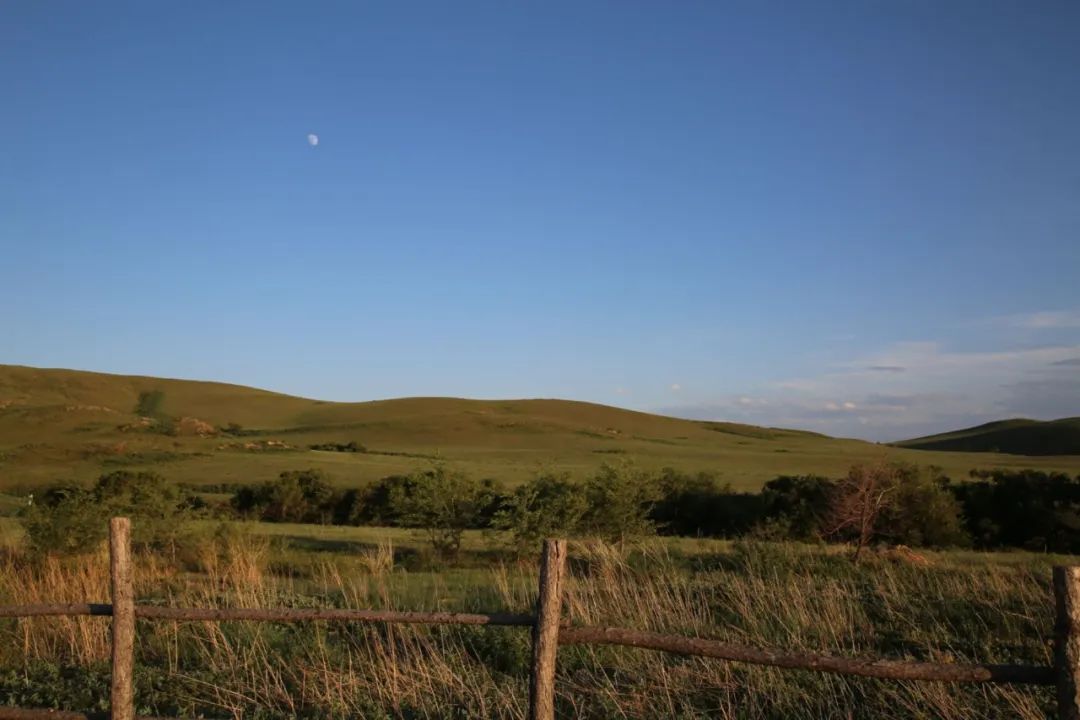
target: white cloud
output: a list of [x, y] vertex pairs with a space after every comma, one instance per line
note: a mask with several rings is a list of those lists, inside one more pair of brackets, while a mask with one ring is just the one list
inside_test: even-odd
[[629, 392], [626, 388], [619, 386], [621, 387], [616, 387], [614, 391], [616, 395], [625, 395], [629, 394]]
[[997, 323], [1012, 327], [1031, 329], [1080, 328], [1080, 310], [1066, 310], [1062, 311], [1044, 311], [1032, 313], [1007, 315], [995, 319]]
[[318, 146], [319, 142], [319, 136], [313, 133], [307, 135], [307, 141], [310, 146], [314, 147]]
[[678, 392], [682, 390], [682, 388], [680, 384], [676, 383], [670, 385], [670, 390], [673, 392]]
[[[770, 383], [753, 394], [743, 394], [662, 409], [672, 414], [702, 419], [732, 420], [765, 425], [809, 429], [840, 436], [856, 436], [879, 440], [897, 440], [1014, 416], [1050, 418], [1077, 414], [1080, 409], [1080, 382], [1073, 364], [1080, 355], [1080, 344], [987, 351], [950, 351], [937, 342], [900, 342], [811, 376], [790, 378]], [[882, 371], [878, 367], [903, 367], [904, 372]]]

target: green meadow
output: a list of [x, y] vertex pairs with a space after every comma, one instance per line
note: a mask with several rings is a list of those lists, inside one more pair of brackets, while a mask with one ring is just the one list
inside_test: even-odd
[[[476, 477], [495, 478], [512, 487], [543, 469], [566, 470], [581, 476], [614, 459], [628, 458], [647, 470], [670, 466], [689, 473], [707, 471], [737, 489], [755, 489], [771, 478], [785, 474], [842, 475], [853, 463], [886, 459], [938, 466], [958, 480], [975, 468], [1031, 468], [1080, 473], [1080, 456], [1024, 456], [993, 453], [914, 450], [793, 430], [678, 419], [587, 403], [547, 399], [488, 401], [447, 398], [414, 398], [354, 403], [338, 403], [298, 398], [235, 385], [0, 365], [0, 493], [21, 494], [55, 481], [90, 481], [111, 469], [152, 469], [174, 482], [203, 487], [268, 480], [285, 470], [319, 468], [338, 484], [346, 487], [415, 469], [440, 457]], [[359, 443], [364, 452], [312, 451], [311, 445]]]

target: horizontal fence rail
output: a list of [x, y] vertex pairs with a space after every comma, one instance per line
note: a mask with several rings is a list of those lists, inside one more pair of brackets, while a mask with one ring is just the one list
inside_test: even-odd
[[[708, 639], [611, 627], [571, 626], [562, 624], [558, 636], [558, 645], [616, 645], [791, 669], [800, 669], [885, 679], [947, 682], [1055, 685], [1053, 668], [1046, 666], [941, 663], [849, 658], [808, 653], [790, 653]], [[188, 608], [136, 605], [135, 616], [141, 619], [199, 622], [209, 621], [305, 622], [309, 621], [476, 625], [533, 627], [537, 619], [533, 615], [359, 610], [345, 609], [306, 609]], [[112, 616], [112, 606], [107, 604], [0, 606], [0, 617], [86, 616]]]
[[0, 618], [22, 618], [52, 616], [111, 616], [113, 609], [112, 604], [83, 604], [44, 604], [13, 606], [0, 606]]
[[0, 606], [0, 618], [21, 618], [71, 616], [112, 616], [119, 607], [130, 620], [122, 620], [118, 611], [113, 620], [113, 683], [110, 714], [0, 707], [0, 720], [169, 720], [135, 715], [132, 682], [134, 619], [191, 622], [251, 621], [258, 622], [357, 622], [513, 626], [533, 629], [533, 659], [530, 682], [529, 720], [553, 720], [557, 647], [567, 645], [615, 645], [766, 666], [901, 681], [1056, 685], [1060, 720], [1080, 720], [1080, 567], [1054, 567], [1056, 611], [1054, 666], [943, 663], [855, 658], [765, 649], [710, 639], [613, 627], [573, 626], [560, 620], [566, 559], [566, 541], [546, 539], [541, 560], [539, 597], [535, 614], [390, 611], [384, 610], [286, 608], [184, 608], [133, 604], [129, 541], [130, 524], [126, 518], [114, 518], [110, 524], [110, 549], [114, 602]]
[[677, 654], [707, 657], [758, 665], [896, 680], [971, 683], [994, 683], [1055, 685], [1054, 668], [1044, 666], [960, 664], [847, 658], [807, 653], [788, 653], [700, 638], [608, 627], [568, 627], [560, 632], [559, 644], [617, 645], [662, 651]]
[[532, 626], [536, 620], [531, 615], [509, 614], [475, 614], [471, 613], [391, 611], [343, 609], [296, 609], [284, 608], [262, 609], [220, 608], [213, 609], [160, 607], [156, 606], [136, 606], [136, 618], [182, 621], [262, 621], [285, 622], [314, 621], [365, 622], [386, 622], [390, 623], [518, 626]]
[[[327, 621], [352, 622], [381, 622], [415, 624], [447, 624], [470, 625], [533, 626], [536, 618], [532, 615], [500, 613], [482, 614], [449, 612], [384, 611], [380, 610], [288, 608], [190, 608], [135, 605], [135, 617], [142, 619], [185, 621], [251, 621], [274, 622]], [[113, 616], [112, 604], [57, 604], [50, 605], [0, 606], [0, 617], [85, 616]]]

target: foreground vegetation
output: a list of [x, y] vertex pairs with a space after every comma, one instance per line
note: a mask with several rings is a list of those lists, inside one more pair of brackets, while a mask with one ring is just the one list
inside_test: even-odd
[[192, 518], [253, 519], [274, 522], [411, 527], [424, 533], [433, 552], [443, 559], [456, 559], [466, 530], [505, 531], [505, 550], [527, 554], [543, 537], [593, 537], [620, 544], [659, 533], [664, 535], [853, 543], [856, 559], [873, 543], [936, 548], [1020, 549], [1080, 554], [1080, 477], [1031, 471], [982, 473], [956, 484], [935, 469], [892, 463], [853, 466], [844, 477], [786, 476], [769, 481], [759, 493], [737, 492], [706, 474], [688, 475], [669, 468], [655, 474], [623, 460], [577, 480], [567, 474], [543, 473], [509, 491], [492, 480], [479, 480], [441, 461], [408, 476], [391, 476], [361, 487], [340, 489], [317, 469], [282, 472], [278, 478], [255, 485], [223, 485], [225, 499], [209, 501], [149, 472], [112, 471], [88, 488], [75, 483], [57, 484], [29, 497], [18, 512], [27, 529], [29, 546], [40, 553], [84, 551], [103, 540], [102, 516], [128, 515], [137, 521], [136, 542], [159, 547], [175, 542], [181, 522]]
[[[661, 540], [619, 548], [593, 542], [572, 544], [567, 612], [574, 623], [605, 624], [681, 633], [779, 648], [895, 658], [1048, 664], [1052, 621], [1049, 556], [954, 553], [871, 553], [857, 566], [834, 548], [793, 544]], [[328, 623], [300, 625], [139, 622], [137, 700], [140, 712], [191, 717], [523, 718], [527, 694], [528, 632], [513, 628], [418, 627]], [[1050, 689], [898, 683], [761, 668], [619, 648], [566, 647], [560, 650], [558, 688], [561, 717], [705, 718], [1044, 718], [1053, 708]], [[408, 553], [386, 541], [347, 552], [323, 553], [305, 565], [279, 540], [225, 526], [172, 550], [141, 555], [136, 563], [139, 602], [191, 606], [364, 607], [528, 612], [535, 597], [535, 561], [503, 559], [483, 570], [474, 568], [484, 541], [471, 534], [459, 563], [438, 573], [403, 568]], [[101, 618], [44, 618], [0, 623], [0, 697], [7, 704], [101, 710], [107, 694], [108, 622]], [[108, 598], [107, 558], [99, 550], [75, 559], [31, 558], [21, 546], [5, 549], [0, 577], [0, 603], [69, 602]], [[317, 531], [381, 535], [372, 529], [326, 528]]]
[[[118, 513], [134, 517], [140, 603], [203, 607], [325, 607], [528, 612], [535, 597], [538, 539], [556, 533], [605, 539], [573, 542], [567, 608], [570, 621], [679, 633], [789, 650], [936, 661], [1048, 664], [1052, 623], [1051, 564], [1070, 560], [1048, 555], [915, 551], [905, 545], [968, 546], [1030, 545], [1074, 551], [1080, 538], [1080, 479], [1034, 472], [989, 474], [955, 486], [929, 470], [889, 463], [854, 467], [843, 478], [785, 477], [769, 482], [761, 493], [737, 493], [708, 478], [669, 471], [657, 474], [620, 462], [581, 480], [545, 473], [507, 493], [445, 464], [343, 491], [316, 471], [292, 471], [258, 485], [238, 486], [215, 506], [149, 472], [114, 471], [88, 487], [72, 484], [50, 488], [4, 524], [0, 603], [75, 602], [108, 598], [107, 559], [101, 550], [106, 517]], [[529, 634], [519, 628], [409, 627], [332, 623], [281, 625], [141, 622], [137, 695], [143, 713], [179, 716], [465, 718], [524, 717]], [[777, 670], [608, 647], [566, 647], [559, 656], [560, 716], [590, 718], [766, 718], [1045, 717], [1054, 707], [1048, 689], [897, 683]], [[107, 684], [107, 623], [100, 618], [44, 618], [0, 622], [0, 698], [11, 704], [101, 710]], [[696, 539], [684, 535], [737, 528], [749, 539], [735, 541]], [[391, 528], [355, 525], [376, 520], [394, 522]], [[685, 536], [646, 539], [660, 529]]]

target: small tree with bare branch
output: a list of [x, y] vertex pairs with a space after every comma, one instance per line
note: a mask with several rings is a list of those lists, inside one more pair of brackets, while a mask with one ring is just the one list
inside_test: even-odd
[[826, 537], [849, 540], [856, 547], [852, 560], [858, 562], [862, 552], [874, 539], [879, 531], [880, 520], [893, 501], [901, 478], [896, 466], [881, 462], [876, 464], [853, 466], [846, 477], [838, 482], [833, 490], [829, 511], [822, 529]]

